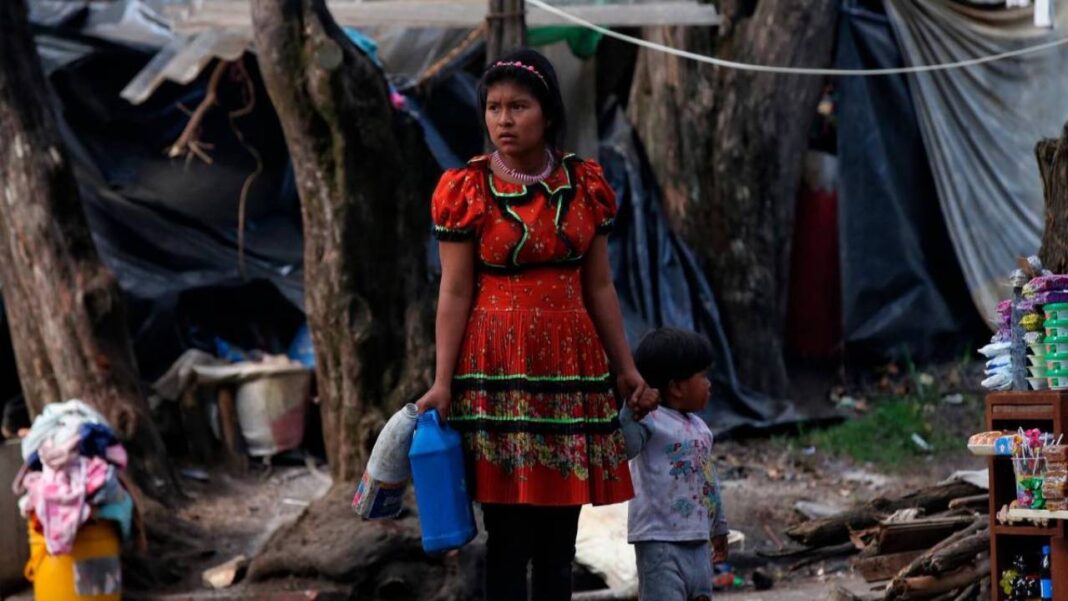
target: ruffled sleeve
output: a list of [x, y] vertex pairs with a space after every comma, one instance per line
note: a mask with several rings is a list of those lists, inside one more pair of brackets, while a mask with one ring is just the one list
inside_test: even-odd
[[434, 236], [441, 241], [464, 241], [473, 239], [480, 229], [485, 211], [485, 198], [478, 183], [478, 179], [469, 168], [447, 170], [441, 177], [432, 197], [431, 208]]
[[583, 165], [586, 194], [590, 202], [592, 211], [596, 221], [596, 230], [598, 234], [607, 234], [613, 230], [617, 210], [616, 197], [614, 191], [605, 179], [602, 167], [594, 161], [587, 160]]

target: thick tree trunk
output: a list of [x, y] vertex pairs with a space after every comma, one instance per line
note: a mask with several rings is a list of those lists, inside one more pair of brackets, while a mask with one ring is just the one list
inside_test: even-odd
[[256, 0], [251, 7], [260, 70], [280, 119], [294, 165], [302, 207], [305, 247], [305, 302], [316, 353], [318, 385], [325, 442], [333, 476], [341, 482], [357, 478], [385, 414], [416, 395], [430, 381], [433, 353], [428, 324], [433, 303], [427, 279], [425, 245], [429, 228], [427, 173], [412, 125], [404, 123], [399, 140], [386, 84], [382, 72], [348, 40], [320, 0]]
[[[783, 336], [794, 211], [808, 131], [822, 84], [822, 78], [754, 73], [717, 68], [647, 50], [641, 50], [628, 112], [645, 144], [663, 191], [670, 222], [701, 258], [716, 293], [741, 379], [751, 387], [779, 398], [786, 397], [787, 380], [783, 354]], [[724, 0], [720, 6], [725, 20], [717, 39], [712, 31], [693, 28], [647, 28], [644, 36], [679, 47], [740, 62], [788, 66], [821, 66], [830, 60], [836, 11], [834, 0]]]
[[3, 187], [0, 205], [0, 274], [22, 384], [31, 413], [38, 413], [46, 403], [81, 397], [99, 409], [130, 448], [133, 476], [155, 494], [165, 494], [177, 489], [161, 441], [139, 389], [138, 376], [127, 329], [123, 302], [115, 279], [98, 258], [82, 209], [73, 175], [66, 160], [47, 99], [49, 92], [29, 31], [24, 0], [0, 1], [0, 141], [0, 183]]
[[1068, 125], [1060, 138], [1041, 140], [1036, 146], [1035, 152], [1043, 184], [1045, 203], [1045, 223], [1039, 255], [1045, 268], [1057, 273], [1068, 273]]

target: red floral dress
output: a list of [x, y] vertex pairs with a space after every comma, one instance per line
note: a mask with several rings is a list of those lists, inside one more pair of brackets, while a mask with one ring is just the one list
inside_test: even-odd
[[631, 499], [633, 493], [606, 355], [583, 301], [581, 263], [595, 236], [611, 229], [616, 209], [614, 195], [597, 163], [566, 154], [546, 181], [527, 187], [493, 177], [487, 157], [474, 158], [466, 167], [445, 172], [431, 200], [435, 235], [442, 241], [473, 240], [476, 246], [476, 292], [455, 369], [449, 424], [463, 433], [466, 454], [473, 476], [473, 496], [478, 502], [543, 505], [609, 504]]

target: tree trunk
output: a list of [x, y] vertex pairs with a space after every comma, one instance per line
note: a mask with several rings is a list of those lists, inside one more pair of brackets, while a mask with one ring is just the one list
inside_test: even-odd
[[[645, 144], [663, 193], [670, 222], [698, 254], [715, 290], [740, 377], [748, 385], [779, 399], [787, 396], [787, 381], [783, 352], [783, 335], [795, 204], [808, 131], [823, 81], [820, 77], [775, 75], [718, 68], [644, 49], [640, 52], [628, 113]], [[787, 66], [821, 66], [830, 60], [836, 11], [834, 0], [725, 0], [720, 4], [724, 20], [718, 38], [707, 28], [647, 28], [643, 35], [655, 41], [740, 62]]]
[[1036, 157], [1042, 178], [1045, 201], [1045, 223], [1039, 255], [1044, 267], [1056, 273], [1068, 273], [1068, 125], [1060, 138], [1041, 140], [1036, 146]]
[[256, 0], [252, 5], [254, 36], [263, 78], [282, 125], [295, 170], [302, 207], [305, 248], [305, 303], [315, 349], [324, 438], [333, 477], [341, 482], [357, 478], [387, 412], [416, 396], [431, 380], [433, 357], [430, 330], [432, 304], [426, 268], [425, 245], [429, 230], [428, 188], [424, 149], [417, 144], [420, 138], [410, 122], [396, 123], [383, 73], [349, 41], [330, 15], [322, 0]]
[[48, 102], [49, 93], [29, 30], [24, 0], [0, 1], [0, 141], [0, 179], [4, 192], [0, 208], [0, 273], [20, 377], [30, 412], [36, 414], [48, 403], [77, 397], [93, 405], [107, 417], [118, 436], [131, 447], [131, 473], [156, 496], [178, 490], [161, 441], [139, 389], [138, 375], [126, 324], [124, 304], [115, 279], [98, 258]]
[[487, 17], [486, 54], [487, 65], [491, 64], [504, 54], [526, 45], [525, 2], [521, 0], [489, 0]]

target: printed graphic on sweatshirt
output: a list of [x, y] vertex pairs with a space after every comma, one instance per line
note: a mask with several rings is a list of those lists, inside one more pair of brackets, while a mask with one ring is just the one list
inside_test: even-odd
[[699, 505], [708, 507], [707, 492], [706, 472], [712, 463], [710, 442], [700, 439], [691, 439], [668, 444], [663, 449], [670, 466], [669, 474], [674, 479], [675, 485], [672, 492], [675, 499], [671, 507], [673, 512], [685, 518], [689, 518]]

